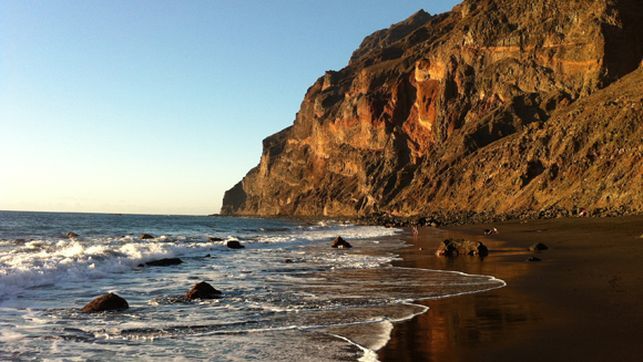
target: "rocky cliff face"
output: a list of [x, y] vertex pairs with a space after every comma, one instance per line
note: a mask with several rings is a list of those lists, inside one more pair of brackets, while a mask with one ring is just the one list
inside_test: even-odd
[[617, 209], [639, 212], [643, 209], [643, 89], [642, 48], [643, 38], [643, 3], [639, 0], [549, 1], [467, 0], [448, 13], [432, 16], [422, 10], [402, 22], [368, 36], [342, 71], [328, 71], [308, 89], [293, 125], [265, 139], [260, 163], [224, 196], [223, 214], [256, 215], [358, 216], [379, 213], [410, 216], [442, 212], [478, 212], [506, 214], [558, 209]]

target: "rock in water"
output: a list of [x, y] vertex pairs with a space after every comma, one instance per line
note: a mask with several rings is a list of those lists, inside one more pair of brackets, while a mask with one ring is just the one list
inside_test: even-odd
[[73, 232], [68, 232], [66, 235], [67, 238], [72, 239], [77, 238], [79, 235], [77, 233]]
[[214, 242], [221, 241], [225, 240], [219, 237], [208, 237], [208, 240]]
[[442, 242], [436, 251], [436, 255], [439, 256], [443, 256], [452, 257], [460, 255], [458, 249], [452, 239], [447, 239]]
[[[641, 0], [562, 1], [558, 0], [465, 0], [451, 11], [434, 16], [421, 11], [401, 22], [366, 37], [343, 70], [326, 72], [307, 90], [292, 126], [264, 139], [260, 164], [224, 195], [222, 214], [251, 215], [352, 216], [377, 214], [428, 215], [439, 213], [484, 213], [491, 216], [502, 214], [553, 217], [582, 205], [588, 210], [606, 207], [632, 214], [643, 211], [639, 172], [643, 165], [640, 155], [643, 91], [642, 43], [643, 25]], [[546, 210], [555, 204], [559, 211]]]
[[184, 262], [179, 258], [165, 258], [163, 259], [162, 259], [151, 261], [145, 263], [146, 266], [169, 266], [182, 264]]
[[471, 254], [471, 250], [469, 255], [477, 255], [483, 257], [487, 256], [488, 254], [488, 250], [487, 246], [482, 243], [483, 242], [478, 242], [476, 246], [476, 248], [473, 254]]
[[488, 255], [488, 248], [481, 242], [477, 242], [461, 239], [446, 239], [441, 243], [436, 252], [436, 256], [443, 256], [452, 257], [460, 255], [479, 256], [484, 257]]
[[532, 244], [529, 248], [530, 251], [541, 251], [546, 250], [549, 248], [544, 244], [539, 242], [539, 243]]
[[121, 297], [113, 293], [109, 293], [96, 298], [83, 307], [81, 311], [85, 313], [92, 313], [106, 311], [115, 311], [124, 310], [129, 308], [127, 301]]
[[337, 238], [332, 241], [331, 246], [333, 248], [344, 248], [349, 249], [347, 248], [352, 248], [352, 245], [342, 238], [343, 237], [338, 236]]
[[186, 297], [188, 300], [201, 299], [212, 299], [217, 298], [221, 296], [221, 292], [217, 290], [208, 283], [206, 282], [201, 282], [196, 284], [187, 292]]
[[241, 249], [246, 247], [240, 243], [241, 242], [234, 240], [230, 240], [232, 241], [228, 241], [226, 244], [227, 247], [233, 249]]
[[140, 236], [140, 239], [144, 240], [153, 239], [156, 237], [152, 235], [147, 233], [145, 233]]

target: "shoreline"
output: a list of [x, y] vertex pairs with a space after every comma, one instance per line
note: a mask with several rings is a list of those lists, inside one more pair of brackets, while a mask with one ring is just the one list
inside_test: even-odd
[[[468, 295], [416, 302], [430, 308], [427, 312], [408, 321], [395, 324], [388, 343], [376, 353], [381, 361], [465, 361], [564, 360], [611, 360], [632, 361], [640, 359], [643, 318], [643, 309], [638, 305], [643, 298], [643, 269], [638, 266], [643, 253], [643, 215], [608, 218], [566, 218], [484, 224], [452, 225], [445, 229], [422, 228], [416, 237], [406, 233], [404, 239], [410, 246], [399, 250], [401, 260], [394, 262], [395, 266], [458, 271], [474, 274], [491, 275], [508, 283], [504, 288]], [[464, 238], [484, 242], [490, 249], [489, 256], [483, 259], [467, 256], [453, 258], [435, 257], [434, 252], [440, 241], [450, 237]], [[549, 246], [549, 250], [533, 253], [526, 249], [534, 242], [542, 242]], [[501, 231], [497, 236], [483, 236], [482, 230], [495, 226]], [[541, 262], [526, 262], [531, 255], [541, 258]]]

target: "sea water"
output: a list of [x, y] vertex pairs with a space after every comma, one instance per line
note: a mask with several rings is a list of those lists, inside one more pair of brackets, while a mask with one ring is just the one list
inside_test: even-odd
[[[41, 359], [161, 359], [235, 361], [257, 360], [276, 361], [302, 361], [375, 360], [377, 350], [385, 345], [395, 323], [425, 312], [427, 308], [413, 301], [484, 291], [504, 286], [504, 282], [493, 277], [452, 272], [392, 267], [391, 262], [397, 258], [396, 251], [405, 246], [399, 229], [358, 225], [329, 221], [193, 216], [165, 216], [53, 213], [0, 212], [0, 359], [22, 360]], [[112, 291], [127, 300], [131, 308], [125, 311], [84, 314], [79, 309], [94, 297]], [[187, 302], [182, 297], [193, 284], [206, 281], [222, 292], [220, 299]], [[169, 257], [180, 257], [183, 264], [163, 267], [140, 266], [146, 262]], [[340, 235], [354, 245], [353, 249], [332, 249], [329, 242]], [[232, 239], [241, 242], [246, 248], [234, 250], [224, 245]], [[151, 233], [155, 239], [140, 240], [141, 233]], [[65, 234], [71, 230], [79, 237], [70, 240]], [[211, 236], [224, 241], [210, 241]]]

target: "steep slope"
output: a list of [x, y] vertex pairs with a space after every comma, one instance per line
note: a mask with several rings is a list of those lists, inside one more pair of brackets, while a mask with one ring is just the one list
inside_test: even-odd
[[224, 195], [222, 213], [250, 215], [329, 215], [353, 216], [384, 212], [404, 217], [439, 212], [470, 212], [496, 214], [538, 213], [556, 209], [599, 208], [632, 212], [642, 211], [642, 69], [643, 4], [638, 0], [552, 1], [469, 0], [459, 5], [448, 13], [432, 16], [422, 10], [404, 21], [368, 36], [353, 54], [347, 67], [337, 72], [329, 71], [310, 87], [292, 126], [265, 139], [260, 164]]

